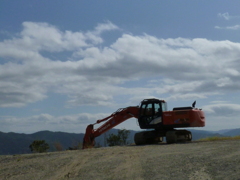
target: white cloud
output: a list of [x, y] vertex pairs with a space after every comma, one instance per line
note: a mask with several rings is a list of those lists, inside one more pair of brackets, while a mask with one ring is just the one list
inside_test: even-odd
[[186, 94], [177, 94], [173, 95], [166, 99], [167, 101], [170, 100], [190, 100], [199, 99], [203, 99], [207, 98], [207, 93], [206, 95], [202, 94], [194, 93], [190, 93]]
[[106, 23], [99, 23], [95, 29], [95, 33], [98, 34], [100, 34], [106, 31], [116, 30], [119, 29], [118, 26], [117, 26], [109, 21], [104, 22]]
[[[227, 91], [239, 91], [240, 81], [239, 75], [240, 67], [240, 43], [236, 43], [229, 41], [213, 41], [201, 38], [191, 39], [182, 38], [170, 39], [162, 39], [145, 34], [141, 36], [136, 36], [128, 34], [124, 34], [109, 46], [103, 47], [97, 46], [104, 41], [100, 35], [105, 31], [115, 30], [119, 28], [110, 22], [103, 24], [99, 24], [93, 31], [81, 32], [61, 31], [56, 27], [46, 23], [23, 22], [23, 32], [19, 32], [20, 36], [0, 42], [0, 57], [4, 59], [6, 63], [0, 64], [0, 107], [18, 107], [47, 98], [47, 92], [66, 94], [69, 98], [68, 102], [70, 106], [83, 105], [98, 105], [109, 106], [115, 103], [115, 98], [121, 96], [131, 96], [127, 100], [128, 102], [143, 96], [153, 97], [158, 96], [163, 96], [167, 99], [198, 98], [206, 98], [211, 95], [216, 94], [223, 93]], [[67, 59], [59, 61], [51, 59], [51, 56], [43, 55], [43, 51], [49, 53], [63, 53], [70, 52]], [[140, 87], [127, 86], [123, 85], [126, 83], [130, 84], [144, 79], [148, 79], [145, 83], [141, 83]], [[154, 78], [157, 82], [153, 83]]]
[[78, 50], [85, 47], [89, 47], [103, 42], [103, 40], [100, 36], [104, 31], [108, 31], [117, 29], [117, 26], [108, 21], [106, 24], [99, 24], [95, 30], [86, 32], [87, 33], [81, 32], [73, 32], [68, 30], [64, 32], [60, 31], [58, 28], [47, 23], [23, 22], [23, 30], [19, 34], [19, 36], [11, 39], [6, 40], [0, 43], [0, 56], [2, 57], [13, 58], [17, 60], [30, 60], [32, 61], [36, 59], [42, 58], [39, 52], [45, 51], [49, 52], [74, 51]]
[[231, 104], [227, 102], [222, 101], [216, 102], [218, 101], [214, 101], [213, 104], [203, 106], [203, 110], [205, 113], [206, 118], [207, 120], [206, 124], [206, 128], [210, 130], [230, 129], [233, 129], [237, 127], [240, 127], [240, 118], [239, 120], [240, 105], [238, 104]]
[[[101, 113], [95, 114], [82, 113], [82, 114], [69, 115], [65, 116], [61, 116], [55, 117], [49, 114], [42, 114], [23, 118], [13, 117], [10, 116], [6, 117], [1, 117], [0, 115], [1, 130], [5, 131], [6, 132], [16, 132], [33, 133], [39, 131], [46, 130], [55, 131], [76, 132], [85, 132], [85, 128], [86, 128], [88, 124], [95, 122], [99, 119], [107, 116], [110, 114], [105, 114]], [[99, 127], [96, 124], [95, 128]]]
[[239, 30], [240, 29], [240, 25], [233, 25], [235, 26], [230, 26], [226, 27], [226, 29], [235, 30]]
[[235, 26], [231, 26], [223, 27], [215, 26], [216, 29], [220, 29], [233, 30], [239, 30], [240, 29], [240, 25], [233, 25]]
[[226, 20], [229, 20], [231, 17], [228, 12], [224, 13], [218, 13], [218, 17], [223, 18]]
[[[229, 20], [236, 19], [240, 18], [240, 16], [233, 16], [228, 14], [230, 13], [227, 12], [225, 13], [218, 13], [218, 17], [223, 18], [228, 21]], [[223, 27], [219, 26], [215, 26], [215, 29], [219, 29], [232, 30], [239, 30], [240, 29], [240, 25], [237, 24], [237, 25]]]
[[240, 105], [238, 104], [228, 104], [223, 102], [219, 102], [214, 104], [208, 105], [203, 107], [206, 112], [212, 115], [217, 116], [224, 116], [222, 115], [226, 116], [235, 115], [239, 114], [240, 110]]
[[223, 18], [226, 20], [237, 19], [235, 18], [240, 18], [240, 16], [233, 16], [228, 14], [230, 13], [226, 12], [224, 13], [218, 13], [218, 17]]

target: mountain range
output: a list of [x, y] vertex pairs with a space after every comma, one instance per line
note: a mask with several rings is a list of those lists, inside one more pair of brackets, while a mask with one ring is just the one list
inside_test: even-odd
[[[48, 143], [50, 147], [49, 151], [56, 151], [56, 147], [55, 144], [61, 144], [62, 151], [76, 146], [83, 141], [84, 133], [78, 133], [80, 134], [75, 133], [57, 132], [45, 131], [41, 131], [31, 134], [26, 134], [10, 132], [8, 133], [0, 132], [0, 155], [5, 155], [22, 154], [31, 153], [29, 146], [34, 140], [44, 140]], [[216, 131], [206, 131], [193, 129], [189, 130], [192, 132], [193, 140], [197, 140], [208, 137], [219, 136], [236, 136], [240, 135], [240, 128], [238, 129], [232, 129]], [[119, 129], [110, 129], [107, 133], [103, 134], [95, 139], [96, 143], [100, 146], [106, 146], [105, 138], [109, 136], [109, 134], [117, 134]], [[128, 143], [130, 144], [134, 142], [134, 135], [137, 131], [130, 130], [130, 133], [128, 139]]]

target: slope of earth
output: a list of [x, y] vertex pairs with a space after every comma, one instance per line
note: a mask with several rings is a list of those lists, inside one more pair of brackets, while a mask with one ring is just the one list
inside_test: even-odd
[[155, 145], [137, 146], [112, 147], [60, 152], [36, 154], [12, 155], [4, 155], [0, 156], [0, 179], [16, 179], [20, 180], [35, 179], [84, 179], [89, 180], [94, 179], [162, 179], [160, 180], [169, 179], [175, 180], [184, 179], [196, 180], [217, 179], [227, 179], [236, 180], [240, 178], [240, 140], [229, 140], [225, 141], [203, 142], [196, 142], [176, 144], [169, 145], [164, 143]]

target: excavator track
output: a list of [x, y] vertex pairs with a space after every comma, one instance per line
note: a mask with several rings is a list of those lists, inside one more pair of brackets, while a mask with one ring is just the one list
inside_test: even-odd
[[134, 141], [136, 145], [154, 144], [158, 143], [163, 141], [163, 137], [159, 136], [157, 132], [155, 131], [145, 131], [137, 133], [136, 133], [134, 137]]
[[163, 141], [163, 136], [167, 137], [166, 138], [166, 143], [169, 144], [180, 142], [192, 141], [192, 135], [190, 131], [184, 130], [170, 130], [166, 132], [156, 131], [146, 131], [140, 132], [135, 134], [134, 139], [135, 144], [138, 145], [155, 144]]
[[134, 141], [136, 145], [142, 145], [146, 144], [146, 137], [144, 136], [145, 132], [139, 132], [141, 133], [136, 133], [134, 137]]
[[180, 142], [187, 141], [191, 141], [192, 139], [192, 133], [190, 131], [184, 130], [175, 130], [171, 131], [167, 131], [166, 134], [166, 141], [168, 144]]
[[175, 143], [177, 142], [177, 138], [176, 131], [168, 131], [166, 134], [166, 141], [168, 144]]

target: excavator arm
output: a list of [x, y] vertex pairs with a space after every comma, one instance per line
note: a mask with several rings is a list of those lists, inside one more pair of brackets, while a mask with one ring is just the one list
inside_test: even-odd
[[[132, 107], [123, 108], [119, 109], [115, 112], [109, 116], [103, 119], [97, 120], [96, 123], [88, 125], [86, 129], [86, 131], [85, 135], [83, 139], [83, 146], [82, 148], [84, 149], [92, 147], [94, 147], [94, 139], [102, 134], [116, 126], [121, 123], [133, 117], [138, 118], [139, 114], [139, 107], [137, 106], [130, 106]], [[94, 125], [104, 122], [105, 120], [106, 122], [98, 128], [96, 129], [94, 129]]]

